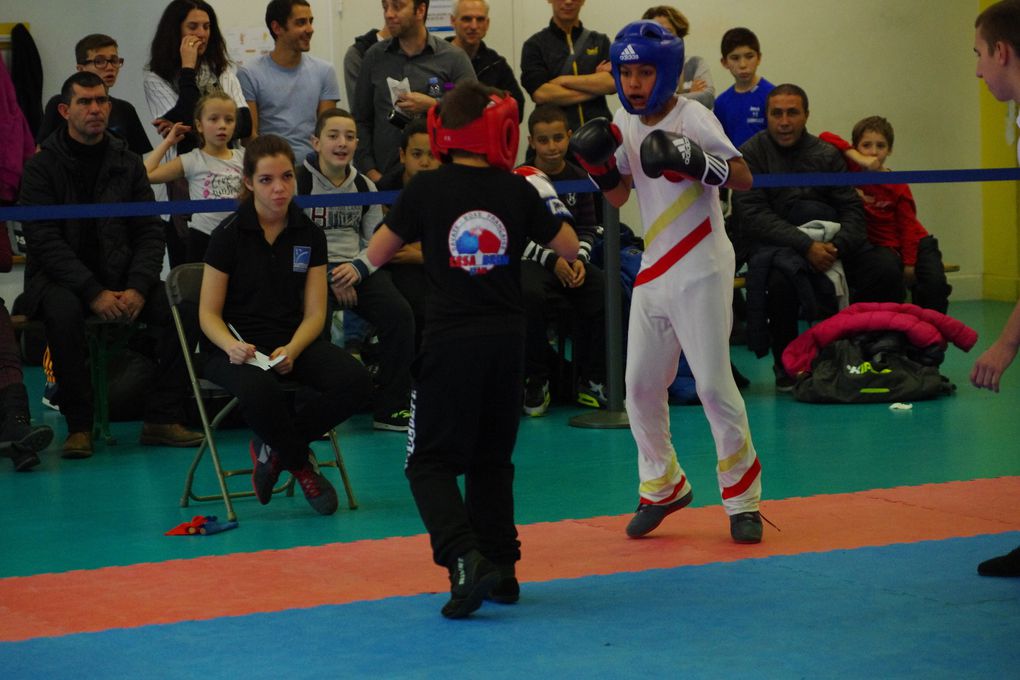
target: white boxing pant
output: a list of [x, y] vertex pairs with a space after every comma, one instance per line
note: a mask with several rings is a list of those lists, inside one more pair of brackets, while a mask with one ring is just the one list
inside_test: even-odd
[[718, 267], [716, 271], [689, 281], [681, 261], [662, 274], [634, 288], [630, 315], [626, 375], [626, 409], [639, 454], [640, 496], [642, 503], [669, 503], [686, 494], [691, 488], [679, 463], [671, 438], [667, 389], [676, 376], [681, 350], [686, 356], [696, 381], [696, 388], [710, 426], [716, 448], [718, 481], [726, 514], [758, 510], [761, 493], [760, 465], [751, 439], [744, 402], [733, 379], [728, 344], [732, 321], [733, 267]]

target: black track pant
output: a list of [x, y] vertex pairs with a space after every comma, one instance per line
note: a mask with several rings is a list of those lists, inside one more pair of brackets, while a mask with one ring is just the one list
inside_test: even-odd
[[289, 470], [300, 469], [307, 460], [309, 443], [360, 410], [371, 395], [371, 379], [366, 369], [345, 351], [321, 339], [317, 339], [295, 360], [293, 371], [285, 378], [318, 392], [315, 398], [303, 400], [296, 413], [291, 414], [291, 401], [281, 384], [282, 377], [272, 370], [265, 371], [250, 364], [231, 365], [226, 354], [215, 349], [205, 365], [203, 375], [240, 398], [240, 407], [247, 423], [263, 441], [279, 453], [284, 467]]
[[[430, 536], [435, 563], [449, 567], [456, 558], [475, 548], [496, 564], [512, 564], [521, 558], [514, 517], [512, 452], [515, 444], [523, 395], [523, 337], [519, 335], [492, 335], [444, 341], [426, 339], [424, 350], [415, 362], [406, 474], [421, 517]], [[464, 474], [463, 497], [456, 479]]]
[[[88, 363], [85, 320], [92, 313], [74, 292], [53, 284], [46, 289], [40, 302], [37, 315], [44, 323], [55, 374], [60, 388], [60, 410], [66, 419], [69, 432], [91, 431], [93, 422], [93, 395]], [[178, 423], [184, 421], [183, 402], [189, 384], [181, 347], [172, 324], [169, 306], [163, 283], [158, 281], [149, 291], [144, 291], [147, 300], [138, 317], [139, 321], [157, 330], [158, 375], [146, 399], [144, 421], [152, 423]], [[187, 333], [188, 337], [197, 337], [197, 317], [189, 317]]]

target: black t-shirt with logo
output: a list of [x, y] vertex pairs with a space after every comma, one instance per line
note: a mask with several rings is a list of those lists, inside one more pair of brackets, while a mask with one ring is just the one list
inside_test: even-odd
[[424, 338], [447, 338], [508, 333], [524, 334], [524, 321], [520, 279], [520, 259], [527, 239], [544, 244], [555, 238], [562, 223], [550, 214], [535, 189], [523, 178], [493, 167], [482, 168], [455, 164], [445, 164], [435, 171], [418, 173], [410, 181], [385, 219], [385, 224], [406, 242], [421, 241], [429, 293]]
[[313, 267], [327, 264], [325, 232], [315, 226], [295, 204], [290, 204], [287, 226], [271, 245], [266, 241], [252, 202], [249, 198], [212, 232], [205, 257], [205, 263], [230, 276], [222, 314], [224, 320], [234, 326], [244, 340], [262, 349], [273, 349], [288, 342], [304, 317], [304, 295], [307, 272]]

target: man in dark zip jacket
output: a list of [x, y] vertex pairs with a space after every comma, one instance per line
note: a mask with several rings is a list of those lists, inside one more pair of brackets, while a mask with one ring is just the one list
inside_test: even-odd
[[522, 47], [520, 64], [522, 85], [536, 104], [550, 103], [560, 106], [568, 117], [568, 128], [576, 131], [586, 122], [598, 117], [612, 118], [605, 95], [616, 93], [615, 83], [609, 68], [609, 54], [610, 40], [607, 35], [585, 28], [580, 19], [580, 13], [585, 0], [549, 0], [552, 10], [552, 17], [548, 25], [527, 39]]

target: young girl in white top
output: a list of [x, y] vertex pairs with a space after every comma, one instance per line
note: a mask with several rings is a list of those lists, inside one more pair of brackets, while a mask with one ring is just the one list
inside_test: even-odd
[[[237, 119], [237, 108], [232, 98], [224, 92], [215, 91], [199, 99], [195, 113], [195, 127], [202, 141], [202, 146], [162, 164], [158, 163], [168, 149], [184, 138], [190, 127], [176, 122], [161, 143], [145, 160], [149, 181], [154, 184], [167, 182], [186, 177], [189, 187], [189, 195], [192, 200], [230, 198], [236, 198], [240, 192], [242, 181], [243, 150], [230, 148], [228, 144], [234, 133]], [[231, 211], [194, 213], [189, 224], [187, 251], [187, 262], [202, 261], [211, 232]]]

